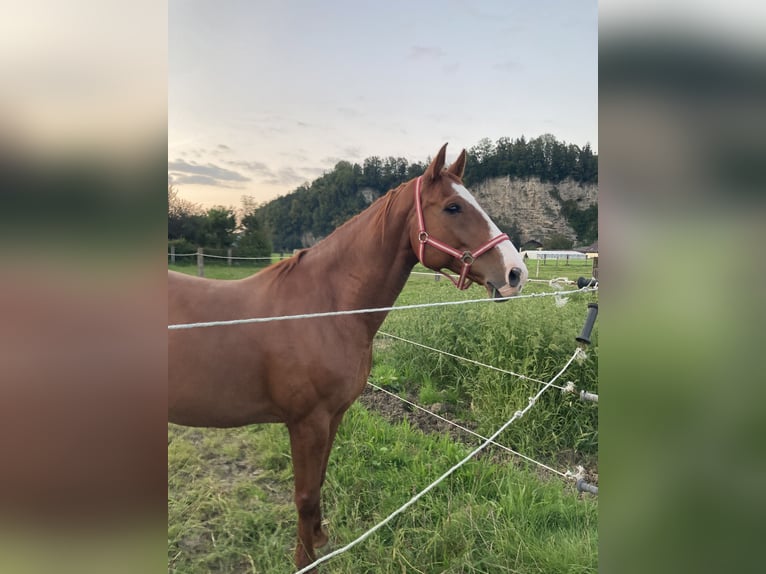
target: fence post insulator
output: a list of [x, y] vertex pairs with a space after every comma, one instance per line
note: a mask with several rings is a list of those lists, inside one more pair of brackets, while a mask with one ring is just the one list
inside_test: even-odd
[[588, 312], [584, 326], [579, 336], [576, 337], [576, 341], [583, 344], [590, 345], [591, 342], [590, 337], [598, 312], [598, 303], [588, 303]]
[[584, 479], [580, 478], [576, 481], [576, 485], [578, 492], [588, 492], [597, 496], [598, 492], [598, 487], [588, 483]]

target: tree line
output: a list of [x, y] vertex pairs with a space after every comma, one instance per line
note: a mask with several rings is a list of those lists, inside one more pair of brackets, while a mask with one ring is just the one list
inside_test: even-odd
[[523, 136], [514, 140], [503, 136], [494, 143], [488, 138], [484, 138], [467, 152], [468, 160], [464, 181], [468, 185], [473, 185], [488, 178], [506, 176], [522, 179], [536, 177], [543, 182], [558, 183], [569, 178], [579, 183], [598, 183], [598, 156], [594, 154], [589, 143], [583, 147], [558, 141], [553, 135], [546, 134], [527, 141]]
[[[423, 173], [430, 161], [409, 163], [405, 158], [371, 156], [360, 164], [341, 161], [332, 170], [310, 183], [300, 186], [293, 192], [260, 206], [256, 213], [270, 230], [274, 247], [281, 252], [311, 245], [391, 189]], [[569, 178], [581, 183], [598, 183], [598, 157], [588, 144], [582, 147], [558, 141], [554, 136], [547, 134], [527, 141], [523, 136], [517, 139], [501, 138], [494, 142], [486, 138], [467, 151], [468, 159], [464, 182], [470, 186], [489, 178], [504, 176], [519, 178], [537, 177], [544, 182], [557, 183]], [[582, 210], [562, 203], [562, 212], [576, 232], [581, 243], [591, 243], [597, 239], [597, 207]], [[519, 231], [510, 223], [503, 229], [518, 245]]]
[[197, 247], [203, 247], [209, 253], [222, 255], [228, 248], [236, 247], [236, 255], [244, 257], [261, 257], [270, 256], [272, 252], [272, 243], [268, 232], [260, 218], [256, 213], [258, 205], [249, 197], [243, 196], [241, 209], [237, 212], [231, 207], [217, 206], [204, 210], [198, 205], [180, 197], [177, 189], [169, 184], [168, 189], [168, 246], [174, 246], [177, 253], [187, 253], [196, 251]]

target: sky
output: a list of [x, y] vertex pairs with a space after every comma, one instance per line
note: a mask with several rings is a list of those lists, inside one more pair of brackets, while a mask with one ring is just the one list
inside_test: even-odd
[[367, 156], [396, 157], [423, 162], [448, 141], [448, 162], [483, 138], [534, 137], [547, 133], [569, 143], [598, 149], [597, 3], [593, 1], [522, 1], [510, 0], [438, 1], [295, 0], [170, 0], [168, 62], [168, 178], [182, 197], [206, 207], [217, 205], [238, 207], [244, 194], [261, 203], [285, 194], [331, 170], [339, 160], [362, 163]]

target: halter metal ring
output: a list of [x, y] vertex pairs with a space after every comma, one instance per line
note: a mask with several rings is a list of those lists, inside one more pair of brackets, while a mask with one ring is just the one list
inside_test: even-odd
[[421, 244], [423, 244], [427, 243], [429, 236], [429, 234], [425, 231], [421, 231], [419, 234], [418, 239]]
[[472, 265], [474, 263], [475, 259], [471, 253], [467, 251], [465, 251], [461, 257], [462, 258], [460, 258], [462, 262], [468, 265]]

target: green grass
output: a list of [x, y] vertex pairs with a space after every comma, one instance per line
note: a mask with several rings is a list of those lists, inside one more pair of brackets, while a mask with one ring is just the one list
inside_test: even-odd
[[[462, 572], [596, 572], [597, 501], [576, 495], [558, 480], [543, 480], [535, 473], [517, 469], [508, 461], [491, 463], [484, 459], [468, 463], [415, 505], [369, 539], [323, 566], [320, 571], [337, 573]], [[169, 572], [294, 572], [291, 562], [295, 535], [296, 516], [291, 501], [292, 487], [287, 434], [280, 425], [263, 425], [229, 431], [193, 431], [171, 426], [169, 432]], [[405, 423], [393, 426], [356, 403], [346, 416], [335, 443], [323, 495], [326, 517], [330, 522], [332, 548], [347, 543], [381, 520], [467, 454], [468, 448], [445, 437], [425, 435]], [[236, 444], [235, 453], [222, 454]]]
[[[224, 265], [205, 265], [205, 277], [215, 279], [224, 279], [228, 280], [239, 279], [249, 276], [257, 272], [261, 268], [249, 265], [245, 266], [233, 266], [229, 267]], [[168, 269], [197, 276], [197, 270], [196, 266], [188, 265], [172, 265], [168, 264]]]
[[[473, 460], [372, 537], [320, 567], [324, 573], [492, 573], [496, 572], [565, 573], [596, 572], [598, 498], [578, 495], [570, 482], [523, 464], [496, 448]], [[293, 573], [292, 561], [297, 517], [292, 502], [292, 473], [287, 433], [282, 425], [263, 425], [231, 430], [191, 429], [169, 425], [169, 467], [168, 546], [169, 573], [241, 572]], [[426, 434], [409, 423], [391, 424], [357, 402], [345, 417], [334, 446], [323, 492], [323, 507], [330, 526], [331, 542], [326, 552], [349, 542], [393, 511], [467, 454], [478, 443], [469, 437], [462, 442], [446, 435]], [[551, 297], [390, 312], [382, 330], [466, 357], [547, 381], [572, 354], [592, 294], [577, 294], [561, 307]], [[377, 384], [423, 404], [441, 403], [448, 406], [449, 417], [474, 427], [486, 435], [495, 431], [538, 390], [539, 386], [386, 338], [378, 337], [371, 379]], [[597, 468], [598, 408], [551, 388], [525, 417], [513, 424], [498, 441], [563, 471], [580, 462], [592, 470]], [[413, 275], [396, 303], [400, 305], [432, 301], [483, 298], [487, 293], [477, 286], [460, 293], [448, 281]], [[559, 382], [574, 381], [577, 386], [597, 393], [598, 321], [587, 361], [576, 362]], [[207, 276], [233, 278], [246, 269], [209, 266]], [[589, 275], [590, 267], [569, 266], [576, 273], [563, 273], [548, 263], [549, 277]], [[531, 282], [524, 292], [548, 292], [550, 286]]]
[[[587, 302], [595, 299], [595, 295], [585, 293], [572, 296], [563, 306], [558, 306], [554, 297], [411, 310], [390, 313], [382, 327], [382, 331], [480, 362], [546, 381], [553, 377], [571, 355], [586, 315]], [[372, 380], [393, 392], [417, 396], [426, 401], [439, 402], [449, 399], [461, 419], [476, 424], [479, 432], [490, 433], [540, 389], [539, 385], [415, 347], [407, 343], [380, 336], [385, 343], [374, 357]], [[506, 433], [507, 443], [547, 462], [563, 462], [573, 459], [592, 464], [597, 451], [597, 409], [591, 404], [582, 403], [573, 395], [562, 396], [557, 389], [543, 395], [539, 405], [524, 420], [524, 425], [514, 426]], [[440, 300], [479, 299], [487, 295], [482, 288], [475, 286], [462, 294], [447, 281], [435, 282], [428, 277], [416, 276], [408, 282], [396, 305], [405, 305]], [[598, 321], [592, 334], [588, 360], [575, 363], [560, 381], [561, 386], [571, 379], [578, 388], [597, 393]], [[552, 292], [547, 284], [529, 283], [524, 293]]]

